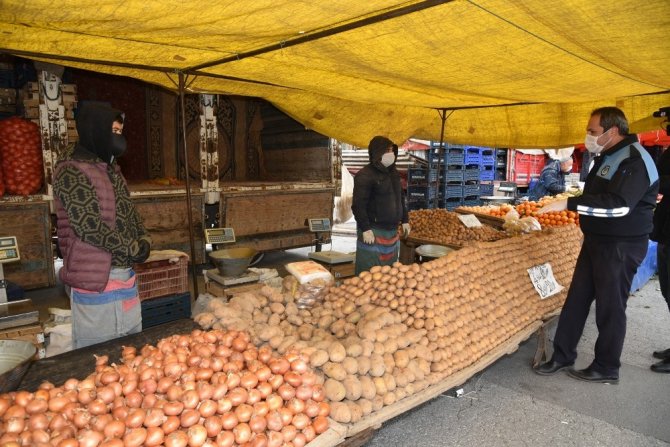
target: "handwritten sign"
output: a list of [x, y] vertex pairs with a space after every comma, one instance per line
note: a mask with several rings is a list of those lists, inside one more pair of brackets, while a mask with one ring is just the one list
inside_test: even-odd
[[461, 221], [467, 228], [480, 227], [483, 225], [481, 223], [474, 214], [467, 214], [465, 215], [459, 215], [458, 217]]
[[529, 274], [532, 283], [540, 296], [540, 299], [545, 299], [563, 290], [563, 286], [557, 283], [553, 273], [552, 266], [548, 263], [545, 264], [534, 266], [527, 270]]

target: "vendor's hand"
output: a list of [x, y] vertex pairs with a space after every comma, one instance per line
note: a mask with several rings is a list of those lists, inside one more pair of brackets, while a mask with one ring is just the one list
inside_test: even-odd
[[540, 214], [548, 212], [557, 211], [562, 211], [567, 209], [567, 199], [560, 199], [562, 200], [557, 200], [552, 202], [537, 210], [537, 213]]
[[130, 255], [132, 263], [141, 263], [145, 261], [150, 256], [151, 247], [148, 241], [144, 239], [140, 239], [133, 242], [131, 246]]
[[367, 244], [372, 244], [375, 242], [375, 238], [374, 234], [372, 230], [368, 230], [362, 233], [363, 242]]
[[403, 233], [403, 237], [406, 238], [409, 236], [411, 229], [411, 227], [409, 223], [403, 223], [402, 225]]

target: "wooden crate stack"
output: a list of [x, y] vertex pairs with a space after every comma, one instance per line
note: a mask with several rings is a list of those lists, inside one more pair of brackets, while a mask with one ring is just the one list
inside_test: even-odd
[[[40, 125], [40, 121], [39, 108], [40, 104], [45, 104], [45, 95], [43, 91], [40, 91], [40, 82], [28, 82], [19, 93], [20, 101], [23, 106], [23, 113], [24, 117]], [[77, 89], [75, 84], [60, 84], [60, 105], [63, 105], [65, 113], [65, 119], [67, 126], [67, 132], [68, 142], [71, 143], [78, 141], [78, 136], [74, 116], [74, 111], [77, 105]]]
[[0, 119], [8, 117], [16, 114], [16, 107], [17, 91], [12, 88], [0, 88]]
[[33, 324], [0, 330], [0, 340], [20, 340], [32, 342], [37, 349], [37, 358], [43, 358], [46, 356], [44, 331], [42, 325], [35, 323], [37, 324]]

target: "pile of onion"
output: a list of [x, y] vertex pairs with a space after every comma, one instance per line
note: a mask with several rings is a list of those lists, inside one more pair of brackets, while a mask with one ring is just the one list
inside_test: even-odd
[[121, 365], [109, 365], [106, 357], [96, 357], [96, 371], [83, 380], [69, 379], [59, 388], [45, 381], [36, 392], [18, 391], [0, 395], [0, 446], [110, 447], [165, 446], [169, 447], [230, 446], [239, 445], [258, 447], [303, 446], [328, 429], [329, 406], [324, 400], [324, 392], [321, 381], [299, 354], [290, 352], [281, 357], [274, 356], [269, 348], [257, 348], [250, 342], [247, 332], [194, 330], [190, 335], [177, 335], [160, 340], [156, 346], [145, 345], [139, 353], [132, 347], [123, 347]]

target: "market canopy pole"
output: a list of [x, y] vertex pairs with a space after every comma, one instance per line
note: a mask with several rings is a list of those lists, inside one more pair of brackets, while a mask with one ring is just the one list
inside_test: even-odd
[[186, 132], [185, 104], [184, 93], [186, 86], [185, 77], [183, 71], [178, 71], [178, 88], [180, 103], [180, 118], [182, 130], [182, 137], [181, 142], [183, 146], [184, 161], [186, 176], [186, 194], [188, 225], [191, 254], [191, 273], [193, 282], [195, 299], [199, 296], [195, 260], [195, 246], [193, 230], [193, 222], [191, 200], [191, 189], [189, 171]]

